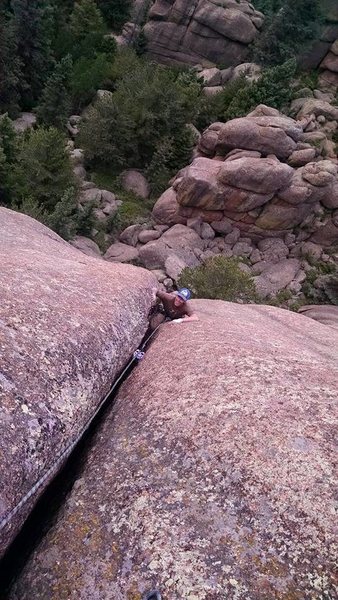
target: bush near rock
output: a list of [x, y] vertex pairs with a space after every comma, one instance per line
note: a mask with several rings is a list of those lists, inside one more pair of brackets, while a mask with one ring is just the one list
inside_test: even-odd
[[338, 335], [336, 330], [303, 316], [267, 306], [242, 306], [219, 301], [202, 300], [193, 302], [201, 321], [188, 325], [165, 325], [147, 352], [144, 360], [123, 385], [114, 406], [99, 430], [81, 473], [52, 526], [34, 552], [14, 586], [8, 600], [61, 600], [60, 593], [68, 597], [68, 589], [79, 600], [97, 597], [118, 600], [142, 598], [147, 591], [158, 589], [164, 599], [233, 600], [292, 598], [334, 598], [336, 594], [336, 513], [335, 508], [337, 388]]
[[[110, 388], [112, 382], [142, 339], [149, 323], [147, 318], [157, 284], [156, 280], [147, 271], [127, 265], [115, 265], [82, 254], [42, 224], [22, 214], [0, 207], [1, 297], [0, 305], [2, 329], [0, 383], [2, 398], [1, 408], [2, 432], [0, 437], [1, 477], [0, 504], [0, 520], [8, 514], [76, 437]], [[50, 480], [49, 476], [36, 494], [32, 496], [0, 534], [0, 555], [2, 555], [21, 527], [42, 491]]]

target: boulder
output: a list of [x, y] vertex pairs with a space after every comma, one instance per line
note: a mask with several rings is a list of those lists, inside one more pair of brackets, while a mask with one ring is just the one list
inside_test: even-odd
[[320, 245], [326, 248], [329, 248], [333, 245], [338, 245], [338, 220], [335, 222], [330, 218], [311, 236], [310, 241]]
[[323, 115], [326, 119], [331, 120], [338, 120], [338, 107], [332, 105], [327, 102], [313, 98], [309, 98], [304, 103], [301, 109], [298, 114], [298, 118], [300, 119], [304, 117], [307, 117], [313, 114], [317, 117]]
[[[213, 149], [209, 141], [209, 152], [224, 155], [233, 149], [239, 148], [249, 150], [258, 151], [266, 155], [273, 154], [283, 160], [287, 159], [296, 148], [297, 143], [300, 139], [303, 133], [302, 127], [292, 119], [282, 116], [254, 116], [234, 119], [222, 125], [219, 129], [217, 138], [214, 131], [215, 143]], [[208, 129], [203, 133], [199, 147], [203, 153], [205, 147], [204, 137], [209, 135]]]
[[62, 600], [73, 596], [80, 600], [92, 598], [121, 600], [142, 598], [151, 590], [158, 590], [164, 600], [220, 600], [334, 598], [336, 594], [336, 513], [335, 508], [337, 391], [338, 334], [334, 329], [292, 312], [270, 307], [201, 300], [193, 303], [201, 321], [187, 325], [164, 324], [141, 363], [123, 385], [82, 464], [81, 473], [47, 534], [36, 548], [13, 588], [8, 600]]
[[227, 234], [231, 232], [233, 226], [230, 220], [228, 219], [224, 218], [220, 221], [215, 221], [211, 222], [211, 226], [214, 230], [216, 233], [223, 234]]
[[263, 205], [274, 196], [277, 191], [284, 188], [290, 183], [293, 173], [293, 169], [287, 165], [269, 158], [264, 159], [245, 157], [225, 162], [203, 158], [196, 158], [192, 164], [181, 173], [178, 179], [174, 184], [177, 193], [176, 200], [182, 206], [189, 206], [206, 210], [223, 210], [245, 212]]
[[338, 73], [338, 56], [335, 52], [330, 51], [326, 56], [322, 63], [320, 64], [321, 68], [326, 69], [335, 73]]
[[288, 160], [288, 164], [293, 167], [301, 167], [314, 160], [316, 153], [316, 148], [305, 148], [307, 149], [296, 150], [291, 154]]
[[154, 278], [144, 270], [127, 265], [116, 265], [84, 255], [42, 224], [23, 214], [0, 208], [1, 298], [1, 361], [0, 374], [2, 434], [0, 438], [1, 485], [0, 496], [0, 524], [42, 476], [45, 480], [0, 532], [0, 556], [4, 552], [19, 530], [39, 496], [56, 472], [49, 474], [49, 469], [82, 430], [111, 386], [112, 382], [142, 339], [147, 327], [147, 317], [157, 284]]
[[307, 305], [302, 307], [297, 311], [302, 315], [338, 330], [338, 306], [322, 305]]
[[121, 233], [119, 237], [120, 242], [121, 242], [128, 245], [136, 247], [137, 244], [139, 240], [139, 234], [143, 231], [144, 227], [143, 225], [139, 224], [135, 224], [128, 227], [122, 232]]
[[23, 133], [27, 130], [33, 128], [36, 124], [37, 118], [35, 114], [27, 112], [22, 112], [19, 117], [13, 121], [13, 126], [16, 133], [19, 134]]
[[264, 269], [262, 274], [255, 278], [255, 283], [258, 294], [263, 298], [274, 296], [280, 291], [286, 288], [296, 277], [300, 269], [300, 261], [294, 258], [289, 259], [285, 259]]
[[213, 228], [207, 223], [202, 223], [201, 226], [201, 230], [200, 237], [205, 240], [210, 240], [214, 239], [215, 235], [215, 232]]
[[245, 0], [240, 3], [233, 2], [229, 3], [212, 2], [207, 0], [156, 0], [152, 5], [143, 31], [147, 41], [147, 52], [158, 61], [168, 64], [176, 64], [201, 65], [208, 70], [218, 64], [228, 67], [243, 63], [248, 53], [248, 46], [254, 39], [263, 23], [264, 17], [260, 12], [254, 10], [252, 6]]
[[249, 82], [255, 82], [260, 78], [262, 70], [259, 64], [253, 63], [242, 63], [234, 68], [232, 73], [231, 80], [234, 80], [244, 76]]
[[101, 252], [99, 247], [92, 239], [82, 236], [77, 236], [72, 240], [71, 239], [70, 244], [85, 254], [89, 256], [97, 257], [101, 257]]
[[221, 85], [221, 72], [218, 68], [214, 67], [213, 68], [205, 69], [204, 70], [200, 72], [198, 76], [202, 78], [206, 87], [218, 86]]
[[322, 187], [328, 186], [333, 183], [337, 176], [337, 166], [328, 160], [324, 160], [317, 163], [310, 163], [306, 165], [302, 171], [302, 178], [313, 186]]
[[301, 255], [305, 258], [309, 257], [315, 261], [319, 261], [320, 260], [323, 253], [323, 250], [321, 246], [312, 242], [305, 242], [301, 244]]
[[258, 249], [259, 250], [263, 261], [273, 264], [277, 263], [282, 260], [288, 257], [289, 253], [289, 249], [288, 248], [282, 239], [276, 238], [265, 238], [267, 239], [260, 240], [257, 245]]
[[177, 224], [172, 227], [163, 234], [161, 240], [163, 242], [170, 248], [177, 250], [182, 250], [198, 248], [203, 249], [203, 242], [199, 235], [195, 231], [188, 227], [183, 225]]
[[138, 239], [140, 243], [145, 244], [151, 241], [155, 241], [161, 237], [161, 233], [159, 231], [153, 230], [144, 230], [139, 233]]
[[175, 254], [171, 254], [165, 262], [165, 270], [169, 278], [176, 282], [177, 282], [182, 272], [188, 265]]
[[121, 185], [124, 189], [133, 193], [137, 196], [144, 199], [148, 198], [150, 194], [150, 187], [148, 182], [144, 175], [139, 171], [133, 169], [129, 169], [122, 172], [120, 176]]
[[114, 242], [108, 249], [104, 255], [104, 259], [111, 262], [119, 262], [123, 263], [135, 261], [138, 259], [139, 254], [137, 249], [133, 247], [123, 243], [119, 242]]
[[275, 198], [267, 204], [255, 222], [255, 225], [262, 230], [270, 230], [282, 231], [293, 228], [299, 225], [306, 217], [312, 213], [314, 205], [310, 203], [294, 206], [287, 202], [279, 198]]
[[156, 223], [161, 224], [169, 225], [173, 225], [178, 223], [185, 224], [187, 219], [183, 217], [179, 214], [179, 206], [177, 202], [176, 191], [172, 188], [170, 188], [164, 192], [156, 203], [154, 207], [152, 212], [152, 216]]
[[241, 241], [239, 241], [233, 246], [232, 251], [234, 256], [243, 257], [249, 258], [251, 255], [253, 251], [253, 247], [249, 244], [245, 242]]
[[164, 269], [167, 258], [172, 254], [174, 254], [164, 242], [160, 240], [157, 240], [153, 242], [149, 242], [143, 246], [139, 248], [139, 261], [145, 268], [150, 269]]

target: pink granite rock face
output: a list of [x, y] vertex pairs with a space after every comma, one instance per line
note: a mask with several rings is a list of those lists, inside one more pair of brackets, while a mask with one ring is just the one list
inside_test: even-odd
[[[0, 425], [0, 466], [1, 478], [0, 501], [0, 521], [14, 508], [70, 442], [75, 438], [110, 388], [112, 382], [141, 340], [147, 327], [147, 317], [156, 286], [156, 280], [146, 270], [124, 265], [113, 265], [98, 258], [87, 257], [41, 224], [24, 215], [0, 207], [0, 253], [1, 275], [0, 306], [0, 396], [1, 402]], [[20, 528], [37, 498], [37, 493], [0, 533], [0, 555], [4, 551]]]
[[194, 305], [201, 319], [198, 323], [164, 325], [141, 363], [121, 388], [115, 407], [98, 433], [81, 475], [53, 527], [33, 555], [11, 593], [10, 600], [67, 600], [72, 597], [79, 599], [141, 600], [146, 590], [159, 589], [164, 600], [297, 600], [331, 598], [337, 597], [337, 525], [335, 509], [336, 458], [335, 425], [337, 417], [338, 360], [338, 332], [331, 328], [299, 315], [271, 307], [238, 305], [216, 301], [196, 301]]
[[155, 0], [151, 5], [144, 31], [147, 41], [147, 52], [158, 61], [171, 64], [201, 64], [208, 66], [210, 62], [215, 63], [222, 63], [225, 67], [237, 65], [245, 60], [248, 52], [248, 45], [254, 40], [263, 24], [264, 15], [254, 9], [253, 5], [245, 0], [239, 3], [229, 0], [218, 2], [207, 0]]

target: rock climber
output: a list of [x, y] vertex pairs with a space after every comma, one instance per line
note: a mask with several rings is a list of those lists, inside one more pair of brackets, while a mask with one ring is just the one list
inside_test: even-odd
[[157, 302], [150, 317], [150, 327], [153, 331], [160, 325], [167, 320], [177, 323], [196, 321], [199, 321], [198, 317], [189, 303], [191, 296], [191, 292], [186, 288], [182, 288], [176, 292], [170, 293], [159, 291], [156, 292]]

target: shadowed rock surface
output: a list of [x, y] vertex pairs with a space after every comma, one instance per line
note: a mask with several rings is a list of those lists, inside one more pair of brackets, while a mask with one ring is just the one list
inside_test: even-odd
[[141, 600], [144, 590], [159, 589], [164, 600], [295, 600], [333, 598], [337, 597], [337, 527], [334, 506], [335, 465], [334, 424], [337, 416], [338, 356], [338, 335], [335, 330], [299, 315], [271, 307], [235, 305], [218, 301], [195, 301], [201, 321], [187, 325], [165, 325], [149, 349], [145, 358], [121, 388], [116, 405], [99, 431], [81, 476], [60, 513], [58, 521], [32, 556], [10, 596], [10, 600], [65, 600], [73, 597], [82, 600]]
[[[1, 275], [0, 308], [0, 394], [1, 404], [0, 427], [0, 520], [10, 512], [80, 431], [111, 386], [112, 382], [142, 338], [147, 327], [147, 317], [156, 285], [154, 278], [145, 270], [123, 265], [112, 265], [99, 259], [85, 256], [43, 225], [24, 215], [0, 207], [0, 253]], [[35, 501], [34, 496], [0, 534], [0, 555], [4, 551], [20, 528]]]

